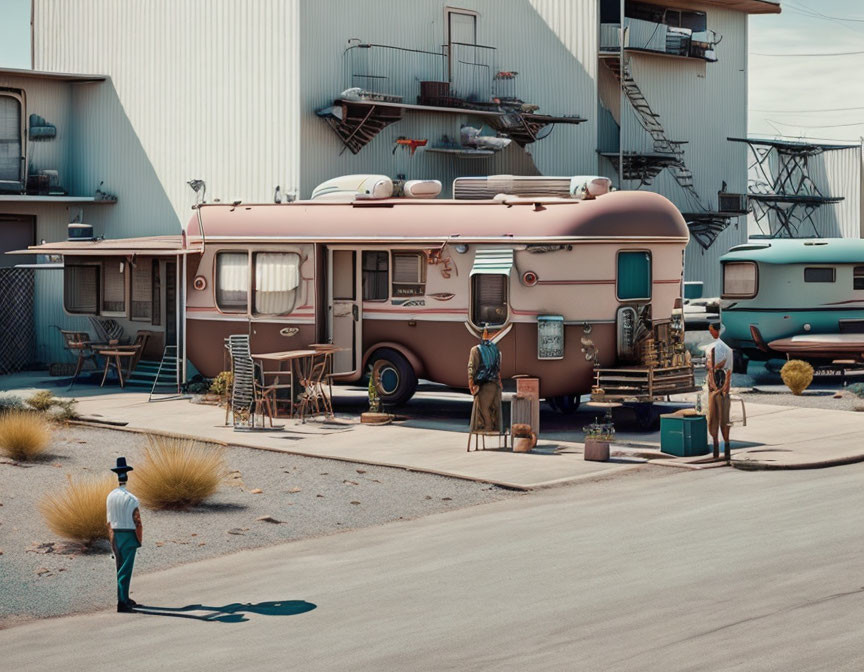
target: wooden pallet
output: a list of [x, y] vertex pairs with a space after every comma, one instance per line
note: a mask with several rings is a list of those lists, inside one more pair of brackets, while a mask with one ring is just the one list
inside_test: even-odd
[[595, 388], [603, 389], [603, 393], [591, 395], [593, 401], [626, 401], [647, 402], [663, 398], [669, 395], [695, 391], [699, 389], [695, 384], [692, 366], [664, 367], [632, 366], [619, 368], [597, 369], [595, 376]]

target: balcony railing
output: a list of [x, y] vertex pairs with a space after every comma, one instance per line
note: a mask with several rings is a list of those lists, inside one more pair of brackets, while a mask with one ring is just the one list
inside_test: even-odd
[[[715, 63], [717, 59], [714, 49], [723, 37], [710, 30], [695, 32], [689, 29], [672, 27], [663, 24], [638, 19], [626, 18], [625, 23], [625, 49], [651, 52], [673, 56], [696, 58]], [[600, 26], [600, 51], [605, 52], [617, 52], [620, 47], [620, 24], [605, 23]]]
[[353, 43], [345, 50], [346, 88], [358, 88], [384, 101], [426, 105], [457, 106], [463, 102], [489, 103], [496, 96], [515, 97], [514, 84], [511, 78], [502, 78], [497, 69], [495, 48], [476, 44], [454, 43], [441, 46], [440, 50], [431, 51], [379, 44]]

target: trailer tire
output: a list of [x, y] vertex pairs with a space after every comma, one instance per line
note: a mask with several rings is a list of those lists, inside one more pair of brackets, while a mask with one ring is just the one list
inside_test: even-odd
[[733, 373], [743, 374], [747, 373], [749, 361], [745, 354], [737, 350], [733, 350]]
[[580, 401], [576, 395], [560, 395], [558, 396], [546, 398], [546, 401], [555, 412], [561, 415], [572, 415], [579, 409]]
[[396, 350], [389, 348], [381, 348], [373, 353], [370, 359], [370, 372], [376, 382], [376, 386], [381, 403], [386, 406], [399, 406], [410, 400], [416, 391], [418, 380], [413, 368], [406, 358]]

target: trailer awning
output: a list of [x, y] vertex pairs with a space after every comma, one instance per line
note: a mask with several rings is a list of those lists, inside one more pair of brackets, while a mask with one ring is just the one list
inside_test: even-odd
[[200, 243], [193, 243], [184, 249], [181, 235], [169, 235], [134, 238], [87, 241], [61, 241], [32, 246], [25, 249], [6, 252], [10, 254], [31, 255], [36, 254], [72, 256], [129, 256], [133, 255], [152, 256], [172, 256], [201, 253]]
[[509, 275], [514, 263], [514, 249], [490, 248], [481, 248], [476, 251], [473, 268], [470, 275], [483, 274]]

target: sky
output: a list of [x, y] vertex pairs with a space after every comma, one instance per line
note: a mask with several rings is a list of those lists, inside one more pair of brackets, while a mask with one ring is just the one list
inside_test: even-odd
[[[781, 15], [751, 16], [749, 34], [749, 134], [758, 137], [790, 136], [857, 142], [864, 133], [864, 4], [861, 0], [783, 0]], [[0, 0], [0, 67], [28, 68], [30, 64], [29, 25], [30, 0]], [[838, 53], [846, 55], [811, 55]]]

